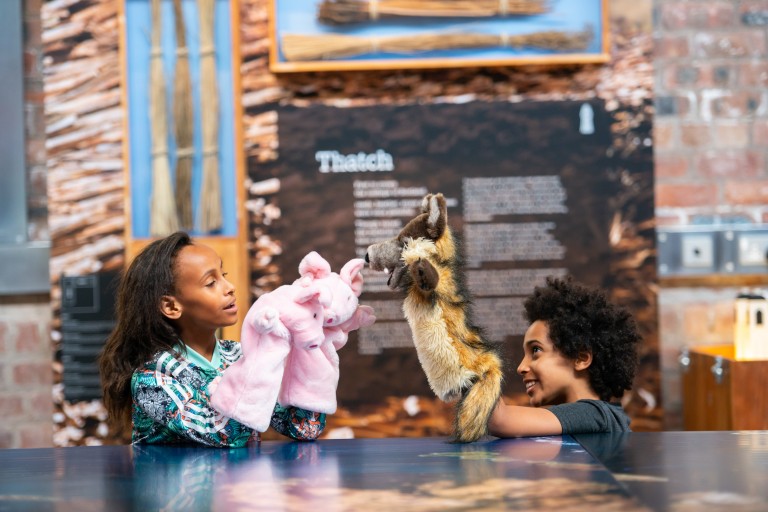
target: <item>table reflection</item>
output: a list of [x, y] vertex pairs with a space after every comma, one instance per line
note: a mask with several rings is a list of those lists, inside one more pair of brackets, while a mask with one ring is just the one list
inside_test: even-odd
[[334, 489], [338, 484], [338, 471], [333, 454], [320, 455], [323, 450], [321, 443], [301, 443], [287, 442], [252, 446], [234, 449], [220, 449], [188, 446], [137, 445], [132, 448], [133, 458], [134, 492], [133, 501], [137, 508], [143, 510], [212, 510], [218, 502], [254, 504], [263, 509], [281, 510], [285, 508], [287, 486], [298, 480], [313, 486], [320, 485]]
[[607, 471], [572, 439], [567, 437], [500, 440], [469, 444], [452, 444], [443, 439], [378, 439], [289, 443], [268, 442], [243, 450], [216, 450], [196, 448], [134, 447], [135, 476], [138, 483], [134, 502], [141, 508], [168, 510], [321, 510], [332, 511], [370, 509], [417, 510], [493, 510], [503, 507], [548, 510], [583, 500], [596, 504], [620, 506], [628, 510], [640, 508], [616, 483]]

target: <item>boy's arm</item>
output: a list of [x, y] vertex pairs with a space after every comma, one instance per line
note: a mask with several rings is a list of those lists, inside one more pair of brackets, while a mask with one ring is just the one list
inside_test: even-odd
[[555, 414], [545, 408], [508, 405], [500, 398], [488, 422], [488, 429], [490, 434], [497, 437], [516, 437], [558, 435], [562, 434], [562, 426]]

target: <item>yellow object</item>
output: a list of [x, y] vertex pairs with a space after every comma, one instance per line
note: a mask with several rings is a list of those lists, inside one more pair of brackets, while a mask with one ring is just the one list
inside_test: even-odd
[[734, 342], [735, 346], [735, 359], [740, 360], [757, 360], [768, 359], [768, 301], [763, 294], [753, 293], [740, 293], [735, 302]]

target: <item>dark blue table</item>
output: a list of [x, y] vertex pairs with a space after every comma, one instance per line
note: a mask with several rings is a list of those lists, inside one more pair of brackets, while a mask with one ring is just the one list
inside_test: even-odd
[[548, 510], [588, 503], [595, 508], [605, 507], [629, 510], [640, 508], [623, 487], [617, 483], [608, 471], [571, 438], [565, 437], [486, 441], [467, 445], [451, 444], [440, 438], [325, 440], [309, 443], [267, 441], [245, 449], [216, 449], [196, 447], [127, 446], [0, 450], [0, 510], [300, 510], [304, 511], [371, 510], [435, 510], [497, 510], [501, 509]]
[[620, 436], [603, 435], [500, 440], [491, 440], [466, 445], [452, 444], [441, 438], [323, 440], [311, 443], [269, 441], [243, 449], [159, 446], [123, 446], [0, 450], [0, 511], [15, 510], [85, 511], [90, 510], [297, 510], [305, 512], [350, 510], [425, 511], [475, 510], [636, 510], [768, 510], [768, 432], [679, 432], [671, 433], [636, 433]]

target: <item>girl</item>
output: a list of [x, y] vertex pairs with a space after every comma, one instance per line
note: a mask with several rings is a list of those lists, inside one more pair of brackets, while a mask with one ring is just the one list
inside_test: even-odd
[[530, 323], [523, 342], [524, 358], [516, 370], [522, 377], [532, 407], [507, 405], [500, 399], [488, 423], [490, 433], [499, 437], [529, 436], [629, 431], [630, 420], [619, 404], [610, 402], [611, 398], [620, 398], [625, 390], [631, 389], [637, 365], [637, 346], [641, 338], [629, 312], [610, 304], [602, 292], [576, 284], [569, 279], [560, 279], [549, 277], [545, 287], [537, 287], [524, 304], [526, 318]]
[[[216, 339], [216, 329], [236, 324], [238, 310], [232, 285], [226, 278], [220, 257], [209, 247], [192, 241], [186, 233], [178, 232], [163, 239], [152, 242], [134, 260], [121, 278], [116, 303], [117, 323], [99, 358], [104, 401], [111, 424], [121, 429], [127, 427], [132, 413], [132, 443], [175, 443], [192, 441], [208, 445], [238, 447], [259, 438], [259, 433], [219, 413], [210, 406], [208, 386], [241, 356], [239, 343]], [[325, 414], [276, 405], [270, 425], [280, 433], [299, 440], [315, 440], [325, 427]]]

